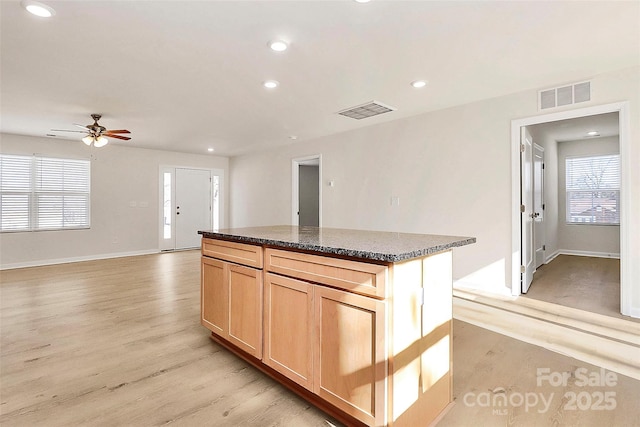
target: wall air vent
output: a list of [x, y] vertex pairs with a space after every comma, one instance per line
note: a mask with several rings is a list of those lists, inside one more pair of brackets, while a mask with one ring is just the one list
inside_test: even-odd
[[560, 87], [542, 90], [538, 92], [538, 100], [539, 110], [541, 110], [569, 105], [582, 102], [591, 101], [591, 89], [590, 82], [588, 81], [568, 85]]
[[353, 118], [358, 120], [378, 115], [392, 111], [396, 110], [396, 108], [385, 105], [377, 101], [371, 101], [364, 104], [354, 107], [349, 108], [338, 112], [337, 114], [344, 115], [342, 116]]

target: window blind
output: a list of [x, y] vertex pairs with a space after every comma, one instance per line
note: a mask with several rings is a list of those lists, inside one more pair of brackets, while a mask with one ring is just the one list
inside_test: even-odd
[[53, 230], [75, 228], [88, 228], [90, 224], [90, 162], [86, 160], [65, 159], [29, 156], [0, 155], [0, 164], [1, 214], [0, 231]]
[[5, 155], [0, 155], [0, 230], [4, 231], [15, 230], [26, 230], [30, 229], [31, 174], [32, 164], [32, 157]]
[[582, 157], [574, 157], [566, 158], [566, 196], [567, 200], [566, 219], [567, 223], [576, 224], [584, 223], [607, 224], [620, 224], [620, 155], [613, 155]]

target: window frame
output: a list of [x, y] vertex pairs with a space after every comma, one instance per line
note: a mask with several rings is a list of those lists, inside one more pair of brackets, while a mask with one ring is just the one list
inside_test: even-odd
[[[0, 233], [77, 230], [91, 229], [91, 160], [84, 158], [74, 158], [39, 155], [28, 155], [0, 153], [0, 158], [17, 158], [28, 161], [28, 172], [25, 168], [22, 172], [29, 175], [29, 188], [24, 187], [19, 190], [0, 188], [0, 198], [13, 194], [26, 194], [28, 199], [26, 208], [27, 224], [20, 228], [3, 228], [5, 225], [0, 217]], [[49, 203], [60, 204], [62, 208], [56, 212], [60, 215], [60, 223], [51, 225], [41, 225], [49, 213], [49, 221], [55, 221], [56, 209], [51, 209], [51, 205], [46, 209], [47, 197]], [[82, 213], [80, 225], [76, 220], [65, 223], [66, 212], [73, 213], [73, 211]], [[70, 168], [65, 162], [78, 165], [74, 168]], [[77, 208], [64, 208], [75, 203]], [[52, 174], [52, 170], [57, 168], [58, 175]], [[81, 179], [80, 184], [76, 183], [77, 178]], [[42, 167], [48, 164], [50, 169]], [[4, 172], [0, 164], [0, 173]], [[0, 212], [3, 217], [5, 212]]]
[[[570, 226], [577, 225], [620, 226], [620, 216], [621, 210], [620, 206], [621, 190], [621, 157], [619, 153], [611, 153], [607, 154], [579, 155], [565, 157], [565, 181], [564, 185], [565, 197], [565, 224]], [[615, 178], [617, 186], [605, 188], [574, 188], [570, 188], [571, 181], [569, 175], [570, 168], [568, 163], [578, 160], [590, 160], [600, 158], [616, 158], [617, 177]], [[572, 216], [571, 211], [571, 196], [577, 193], [583, 193], [587, 194], [591, 193], [591, 206], [588, 210], [595, 209], [593, 201], [595, 193], [616, 193], [615, 197], [612, 198], [616, 200], [615, 211], [615, 221], [600, 222], [594, 221], [571, 221]], [[591, 219], [597, 216], [592, 214]]]

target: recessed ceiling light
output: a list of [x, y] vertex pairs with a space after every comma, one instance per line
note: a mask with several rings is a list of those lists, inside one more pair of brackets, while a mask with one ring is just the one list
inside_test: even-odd
[[214, 148], [210, 148], [212, 147], [208, 148], [208, 152], [214, 152]]
[[587, 136], [599, 136], [599, 132], [597, 131], [589, 131], [588, 133], [587, 131]]
[[411, 83], [411, 86], [414, 88], [422, 88], [426, 86], [427, 84], [427, 82], [423, 80], [416, 80]]
[[284, 51], [288, 48], [288, 44], [284, 41], [280, 40], [274, 40], [276, 41], [272, 41], [268, 44], [271, 49], [275, 51], [280, 52]]
[[371, 0], [355, 0], [356, 2], [361, 3], [367, 3]]
[[280, 83], [274, 80], [268, 80], [263, 83], [263, 85], [264, 87], [270, 89], [276, 88], [279, 84]]
[[49, 6], [39, 2], [30, 0], [23, 0], [21, 3], [22, 7], [32, 14], [41, 17], [47, 18], [55, 15], [55, 10]]
[[297, 140], [298, 137], [295, 135], [291, 135], [290, 134], [289, 139], [293, 140]]

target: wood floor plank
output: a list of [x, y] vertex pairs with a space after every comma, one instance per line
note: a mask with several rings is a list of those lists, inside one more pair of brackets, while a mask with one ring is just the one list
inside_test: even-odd
[[[212, 341], [207, 330], [199, 324], [200, 251], [186, 251], [117, 259], [0, 271], [0, 425], [37, 427], [76, 426], [246, 426], [341, 427], [334, 420]], [[589, 412], [563, 411], [559, 400], [548, 414], [527, 413], [520, 408], [510, 408], [506, 416], [492, 414], [489, 408], [465, 405], [462, 400], [467, 393], [504, 387], [511, 391], [537, 391], [534, 372], [536, 367], [545, 366], [560, 370], [590, 365], [455, 320], [454, 325], [454, 395], [457, 402], [441, 421], [442, 426], [492, 425], [541, 426], [554, 425], [637, 426], [640, 414], [635, 406], [640, 397], [639, 382], [621, 376], [616, 388], [618, 409], [614, 411]], [[571, 384], [565, 390], [581, 391]]]

